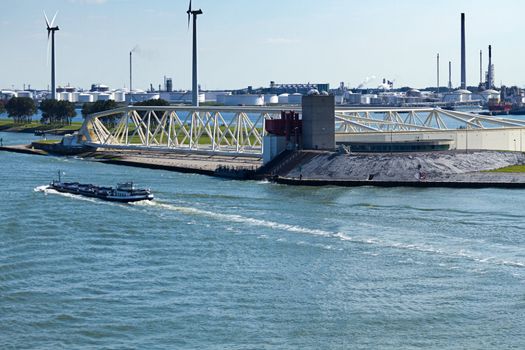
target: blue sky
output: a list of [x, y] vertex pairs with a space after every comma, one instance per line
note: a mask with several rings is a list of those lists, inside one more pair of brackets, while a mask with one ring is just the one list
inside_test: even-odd
[[[205, 14], [199, 17], [199, 81], [204, 89], [238, 88], [249, 86], [267, 86], [271, 80], [278, 82], [329, 82], [333, 87], [342, 81], [354, 88], [367, 77], [376, 76], [367, 86], [377, 86], [383, 77], [395, 81], [396, 86], [418, 87], [435, 85], [436, 77], [435, 57], [439, 51], [441, 58], [441, 82], [444, 87], [448, 78], [448, 60], [453, 61], [452, 82], [459, 86], [460, 12], [466, 12], [467, 38], [467, 80], [470, 86], [479, 83], [479, 49], [484, 51], [484, 66], [487, 62], [487, 46], [492, 43], [496, 83], [525, 86], [525, 46], [522, 42], [525, 1], [517, 0], [488, 1], [484, 0], [378, 0], [374, 1], [338, 0], [193, 0], [193, 8], [202, 8]], [[134, 57], [134, 87], [146, 89], [151, 82], [156, 88], [165, 75], [173, 78], [175, 89], [191, 88], [191, 33], [187, 28], [187, 0], [0, 0], [0, 44], [2, 48], [0, 71], [0, 88], [22, 88], [23, 84], [30, 84], [35, 89], [49, 86], [50, 67], [46, 62], [47, 42], [43, 10], [51, 17], [59, 9], [56, 22], [61, 30], [56, 34], [57, 56], [57, 84], [88, 88], [91, 83], [103, 83], [115, 88], [129, 86], [129, 51], [138, 44], [138, 50]]]

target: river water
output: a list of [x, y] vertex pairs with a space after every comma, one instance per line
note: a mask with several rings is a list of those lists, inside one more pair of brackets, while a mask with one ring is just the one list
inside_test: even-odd
[[[525, 196], [522, 190], [484, 189], [335, 188], [290, 187], [264, 182], [224, 180], [205, 176], [101, 164], [72, 158], [46, 157], [0, 152], [0, 349], [365, 349], [455, 348], [482, 349], [525, 348]], [[115, 204], [56, 193], [44, 188], [60, 168], [68, 180], [110, 185], [129, 179], [153, 191], [157, 198], [153, 203]], [[4, 144], [27, 142], [31, 135], [0, 133]]]

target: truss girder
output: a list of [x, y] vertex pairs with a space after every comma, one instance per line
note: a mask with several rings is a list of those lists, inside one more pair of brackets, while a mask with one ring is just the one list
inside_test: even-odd
[[525, 127], [525, 121], [506, 118], [497, 118], [469, 113], [445, 110], [438, 108], [400, 108], [384, 109], [380, 108], [360, 109], [352, 109], [338, 108], [336, 111], [336, 129], [340, 132], [358, 132], [377, 131], [381, 132], [400, 131], [450, 130], [461, 128], [477, 129], [515, 127]]
[[[262, 154], [265, 119], [280, 117], [281, 109], [269, 108], [225, 108], [161, 107], [140, 107], [130, 106], [88, 116], [82, 128], [83, 133], [90, 135], [87, 141], [101, 147], [122, 146], [207, 151], [225, 153], [231, 152], [238, 153]], [[118, 121], [114, 126], [104, 125], [103, 119], [116, 115], [120, 116]]]

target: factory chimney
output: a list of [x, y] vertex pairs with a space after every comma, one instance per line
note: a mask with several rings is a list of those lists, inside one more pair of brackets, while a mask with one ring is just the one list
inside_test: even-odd
[[480, 50], [480, 85], [481, 87], [483, 82], [482, 78], [483, 80], [482, 75], [482, 50]]
[[440, 72], [439, 67], [440, 60], [439, 53], [437, 55], [437, 92], [439, 95], [440, 85], [440, 79], [439, 81], [440, 76]]
[[465, 14], [461, 12], [461, 89], [466, 89], [466, 66], [465, 47]]
[[451, 91], [452, 87], [451, 74], [451, 61], [449, 61], [449, 76], [448, 87]]
[[488, 62], [489, 60], [488, 67], [487, 85], [487, 89], [492, 89], [493, 85], [492, 68], [492, 58], [491, 49], [491, 45], [488, 46], [489, 54]]

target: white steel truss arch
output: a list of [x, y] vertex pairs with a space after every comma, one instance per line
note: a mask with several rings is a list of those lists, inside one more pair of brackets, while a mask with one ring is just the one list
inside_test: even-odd
[[235, 154], [260, 157], [262, 153], [265, 119], [279, 119], [282, 108], [238, 107], [194, 107], [180, 106], [158, 107], [131, 106], [93, 114], [87, 117], [81, 129], [80, 133], [89, 145], [101, 148], [156, 149], [214, 153]]
[[339, 133], [393, 132], [447, 130], [462, 129], [481, 129], [515, 127], [525, 127], [525, 121], [507, 118], [500, 118], [469, 113], [445, 110], [440, 108], [373, 108], [365, 109], [340, 107], [336, 109], [335, 113], [336, 125], [336, 132]]

